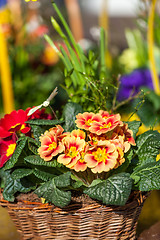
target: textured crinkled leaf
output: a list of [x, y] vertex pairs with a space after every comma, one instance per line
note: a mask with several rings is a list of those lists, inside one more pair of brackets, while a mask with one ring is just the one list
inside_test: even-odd
[[100, 183], [93, 187], [89, 187], [89, 188], [84, 190], [84, 192], [92, 198], [99, 200], [101, 200], [104, 204], [115, 205], [124, 205], [128, 199], [132, 188], [132, 179], [130, 178], [130, 174], [126, 173], [121, 173], [112, 176], [106, 180], [105, 180], [101, 183]]
[[94, 179], [90, 185], [90, 187], [96, 186], [98, 184], [103, 182], [103, 180], [99, 179], [95, 179], [95, 181]]
[[54, 176], [55, 178], [55, 175], [44, 171], [42, 171], [38, 169], [34, 169], [33, 174], [38, 178], [44, 181], [47, 181], [53, 178]]
[[34, 183], [30, 182], [29, 180], [25, 178], [19, 179], [13, 179], [8, 173], [8, 175], [5, 182], [5, 186], [3, 190], [3, 196], [5, 200], [10, 201], [14, 201], [15, 197], [14, 198], [15, 193], [20, 192], [26, 193], [30, 191], [35, 189], [35, 187], [36, 187]]
[[24, 177], [32, 174], [33, 172], [33, 170], [31, 169], [24, 168], [20, 168], [15, 170], [14, 170], [11, 175], [12, 178], [16, 180], [16, 179], [20, 179]]
[[28, 146], [29, 150], [35, 154], [36, 155], [38, 154], [38, 150], [37, 152], [38, 147], [40, 147], [40, 142], [39, 142], [32, 138], [28, 138]]
[[26, 157], [25, 156], [24, 160], [29, 163], [35, 165], [41, 166], [54, 167], [59, 167], [62, 165], [60, 164], [55, 160], [53, 160], [48, 162], [44, 161], [41, 157], [40, 159], [40, 156], [36, 155], [31, 155]]
[[65, 131], [71, 131], [76, 128], [76, 126], [75, 122], [76, 116], [78, 113], [82, 113], [83, 111], [82, 107], [79, 104], [71, 102], [69, 103], [67, 103], [65, 107], [63, 112], [63, 116], [65, 120], [65, 123], [64, 127]]
[[33, 153], [36, 155], [38, 155], [37, 148], [33, 143], [29, 142], [28, 143], [28, 149]]
[[17, 145], [15, 150], [12, 156], [11, 157], [6, 163], [4, 167], [5, 170], [11, 169], [17, 162], [26, 144], [26, 142], [27, 138], [22, 138], [21, 141], [19, 141], [18, 145]]
[[142, 123], [139, 121], [129, 121], [125, 123], [129, 124], [128, 125], [128, 128], [132, 130], [133, 132], [133, 137], [136, 138], [136, 134], [137, 134], [139, 130], [139, 126], [140, 127]]
[[160, 145], [160, 133], [156, 131], [155, 131], [150, 130], [138, 136], [136, 143], [138, 148], [136, 152], [136, 153], [138, 156], [140, 165], [145, 163], [147, 162], [156, 161], [156, 157], [159, 153]]
[[39, 119], [32, 119], [34, 120], [30, 120], [25, 123], [27, 123], [31, 125], [38, 125], [49, 126], [53, 126], [58, 124], [62, 124], [64, 122], [60, 120], [53, 120]]
[[28, 142], [29, 143], [33, 143], [35, 146], [40, 147], [41, 146], [40, 142], [35, 139], [34, 139], [30, 137], [27, 138]]
[[32, 125], [33, 137], [34, 135], [35, 140], [39, 143], [40, 143], [39, 138], [44, 132], [45, 130], [39, 126], [35, 125]]
[[61, 188], [64, 187], [70, 186], [71, 182], [71, 172], [67, 171], [69, 172], [67, 172], [56, 177], [54, 179], [56, 186]]
[[155, 162], [147, 163], [145, 164], [140, 167], [136, 168], [134, 172], [132, 173], [131, 178], [133, 178], [136, 182], [138, 181], [139, 190], [141, 191], [145, 191], [158, 190], [160, 189], [160, 162], [158, 161], [159, 162]]
[[70, 203], [71, 199], [71, 192], [69, 191], [65, 191], [58, 189], [55, 183], [54, 178], [53, 179], [43, 184], [35, 190], [35, 193], [40, 197], [46, 198], [44, 199], [49, 202], [50, 202], [59, 207], [63, 207], [68, 205]]

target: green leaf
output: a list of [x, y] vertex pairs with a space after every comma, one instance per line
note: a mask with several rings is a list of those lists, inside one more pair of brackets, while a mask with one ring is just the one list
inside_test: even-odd
[[28, 147], [30, 151], [36, 155], [38, 154], [37, 149], [37, 147], [33, 144], [30, 142], [28, 142]]
[[35, 184], [29, 181], [30, 180], [26, 178], [18, 179], [13, 179], [9, 171], [5, 171], [6, 175], [4, 178], [4, 180], [5, 184], [3, 192], [3, 196], [5, 200], [13, 202], [15, 198], [14, 196], [16, 192], [21, 192], [25, 193], [35, 189]]
[[[60, 180], [55, 179], [58, 177], [56, 177], [54, 178], [46, 183], [45, 183], [36, 189], [35, 192], [39, 197], [43, 197], [44, 198], [49, 202], [53, 203], [54, 205], [59, 207], [63, 207], [69, 204], [71, 200], [71, 192], [69, 191], [64, 191], [58, 188], [56, 184], [57, 183], [61, 185], [65, 185], [65, 183], [62, 184], [60, 181]], [[65, 176], [64, 180], [66, 178]], [[64, 177], [63, 175], [62, 178]], [[68, 179], [68, 176], [67, 177]]]
[[61, 175], [54, 178], [55, 183], [57, 187], [61, 187], [60, 188], [69, 186], [71, 182], [71, 171], [70, 173], [69, 171]]
[[4, 167], [4, 170], [7, 170], [12, 168], [17, 162], [26, 144], [26, 142], [27, 138], [25, 137], [21, 139], [16, 147], [16, 148], [12, 156], [11, 157], [6, 163]]
[[79, 104], [71, 102], [69, 103], [67, 103], [64, 109], [63, 114], [65, 121], [65, 125], [64, 127], [65, 131], [71, 131], [76, 128], [76, 126], [75, 122], [76, 116], [78, 113], [82, 113], [83, 111], [82, 107]]
[[133, 132], [133, 137], [136, 138], [136, 134], [138, 133], [139, 127], [140, 127], [142, 123], [139, 121], [129, 121], [125, 123], [129, 124], [128, 125], [128, 128], [132, 130]]
[[76, 180], [78, 181], [72, 181], [71, 185], [75, 190], [76, 188], [76, 190], [84, 185], [84, 183], [80, 180]]
[[38, 153], [37, 151], [38, 147], [40, 147], [40, 143], [36, 141], [36, 140], [32, 138], [28, 138], [28, 146], [29, 150], [35, 154], [36, 156]]
[[138, 156], [139, 160], [139, 164], [141, 164], [141, 165], [147, 162], [156, 161], [156, 157], [159, 153], [160, 145], [160, 133], [156, 131], [154, 131], [150, 130], [138, 136], [136, 143], [136, 144], [138, 148], [136, 152], [136, 153]]
[[145, 94], [146, 92], [147, 96], [146, 96], [149, 100], [150, 101], [154, 104], [153, 105], [156, 112], [157, 111], [160, 109], [160, 96], [155, 93], [156, 92], [148, 88], [144, 87], [142, 88]]
[[16, 179], [20, 179], [24, 177], [32, 174], [33, 172], [33, 170], [31, 169], [23, 168], [19, 168], [21, 169], [17, 169], [12, 172], [11, 177], [16, 180]]
[[29, 143], [32, 143], [38, 147], [40, 147], [40, 143], [35, 140], [35, 139], [29, 137], [27, 138]]
[[39, 138], [44, 132], [44, 128], [43, 130], [40, 126], [34, 125], [30, 126], [32, 127], [33, 135], [35, 139], [39, 144], [39, 141], [40, 143]]
[[84, 185], [85, 186], [84, 182], [76, 176], [72, 174], [71, 175], [71, 186], [75, 189], [77, 189]]
[[125, 205], [125, 204], [129, 197], [132, 187], [132, 179], [130, 178], [130, 174], [126, 173], [121, 173], [112, 176], [106, 180], [105, 180], [101, 183], [97, 184], [97, 185], [84, 190], [84, 194], [85, 193], [91, 197], [91, 198], [96, 199], [101, 201], [105, 204], [114, 205]]
[[160, 161], [156, 162], [147, 163], [145, 164], [140, 167], [136, 168], [134, 172], [131, 174], [131, 178], [133, 178], [133, 181], [134, 179], [136, 184], [138, 182], [139, 189], [140, 191], [144, 191], [159, 190], [160, 188]]
[[[137, 114], [142, 122], [143, 123], [147, 126], [149, 127], [154, 125], [156, 121], [156, 117], [157, 118], [155, 110], [153, 104], [148, 100], [149, 99], [145, 97], [145, 100], [139, 109], [138, 108]], [[135, 99], [133, 102], [133, 106], [135, 106], [135, 107], [140, 103], [140, 99]]]
[[62, 124], [64, 122], [60, 120], [53, 120], [39, 119], [32, 119], [34, 120], [30, 120], [25, 123], [27, 123], [31, 125], [38, 125], [49, 126], [53, 126], [58, 124]]
[[34, 169], [33, 174], [38, 178], [44, 181], [47, 181], [53, 178], [54, 176], [55, 178], [55, 175], [44, 171], [42, 171], [38, 169]]
[[95, 179], [95, 181], [94, 179], [90, 185], [90, 187], [96, 186], [98, 184], [103, 182], [103, 180], [99, 179]]
[[42, 157], [41, 159], [39, 155], [32, 155], [25, 157], [24, 160], [29, 163], [35, 165], [41, 166], [54, 167], [59, 167], [62, 165], [60, 164], [55, 160], [54, 160], [47, 162], [42, 159]]

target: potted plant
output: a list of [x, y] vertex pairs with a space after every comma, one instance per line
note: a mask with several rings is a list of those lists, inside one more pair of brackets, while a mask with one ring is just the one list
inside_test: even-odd
[[[101, 52], [99, 78], [96, 76], [99, 63], [92, 51], [87, 58], [83, 51], [74, 41], [67, 25], [63, 23], [72, 41], [73, 49], [53, 18], [52, 19], [53, 24], [64, 39], [69, 51], [69, 57], [62, 47], [56, 50], [65, 64], [65, 87], [71, 100], [64, 106], [62, 114], [54, 112], [54, 118], [44, 112], [46, 111], [39, 108], [48, 106], [57, 93], [56, 88], [48, 99], [38, 106], [24, 110], [14, 111], [0, 119], [0, 173], [1, 185], [0, 204], [6, 207], [17, 228], [22, 235], [22, 239], [40, 238], [38, 239], [135, 239], [137, 220], [143, 203], [149, 192], [155, 189], [160, 189], [160, 162], [156, 160], [160, 147], [160, 133], [152, 130], [147, 131], [137, 136], [141, 121], [123, 122], [119, 113], [115, 112], [117, 108], [116, 91], [113, 96], [114, 85], [107, 82], [105, 76], [103, 38], [104, 33], [101, 29]], [[49, 37], [45, 36], [46, 40], [55, 48], [54, 44]], [[63, 18], [55, 4], [53, 5], [63, 22]], [[90, 96], [87, 102], [87, 95]]]

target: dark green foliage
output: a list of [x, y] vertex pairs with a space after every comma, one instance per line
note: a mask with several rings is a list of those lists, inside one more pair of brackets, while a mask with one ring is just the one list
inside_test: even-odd
[[84, 190], [84, 192], [92, 198], [102, 201], [104, 204], [119, 205], [124, 205], [128, 199], [129, 196], [132, 188], [132, 179], [131, 179], [129, 174], [125, 173], [121, 173], [119, 174], [115, 174], [115, 175], [110, 177], [106, 180], [102, 181], [102, 182], [97, 184], [96, 186], [90, 187]]
[[136, 154], [138, 155], [139, 160], [139, 164], [142, 164], [148, 162], [157, 160], [156, 159], [156, 157], [159, 152], [160, 146], [160, 133], [156, 131], [148, 130], [150, 131], [148, 131], [144, 133], [139, 136], [138, 137], [136, 142], [137, 146], [138, 150], [137, 148]]
[[42, 197], [46, 199], [46, 201], [50, 202], [56, 205], [56, 206], [63, 207], [67, 205], [68, 205], [71, 200], [71, 192], [69, 191], [65, 191], [61, 189], [70, 185], [70, 181], [71, 179], [70, 177], [71, 173], [69, 172], [67, 173], [66, 173], [54, 178], [51, 180], [43, 184], [38, 188], [35, 191], [36, 194], [40, 197]]
[[82, 113], [83, 111], [82, 107], [79, 104], [71, 102], [67, 104], [66, 105], [63, 112], [63, 116], [65, 120], [65, 124], [64, 127], [65, 131], [71, 131], [76, 128], [76, 126], [75, 122], [76, 116], [78, 113]]
[[21, 154], [25, 146], [27, 140], [25, 137], [20, 139], [19, 138], [18, 145], [15, 150], [9, 161], [5, 164], [4, 169], [7, 170], [12, 168], [17, 162], [18, 161]]

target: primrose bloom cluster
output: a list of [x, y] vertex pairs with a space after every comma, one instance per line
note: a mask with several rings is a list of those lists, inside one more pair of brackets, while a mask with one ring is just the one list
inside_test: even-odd
[[100, 110], [97, 114], [90, 112], [79, 113], [76, 117], [76, 124], [78, 129], [76, 129], [71, 132], [64, 132], [64, 129], [59, 125], [46, 131], [40, 138], [41, 145], [38, 150], [40, 157], [46, 161], [49, 161], [55, 159], [59, 163], [63, 164], [68, 168], [75, 170], [77, 172], [84, 171], [88, 168], [94, 173], [98, 173], [107, 172], [110, 170], [118, 167], [125, 161], [124, 154], [130, 149], [131, 145], [135, 145], [132, 131], [128, 129], [128, 125], [120, 120], [120, 114], [114, 114], [110, 115], [107, 111]]

